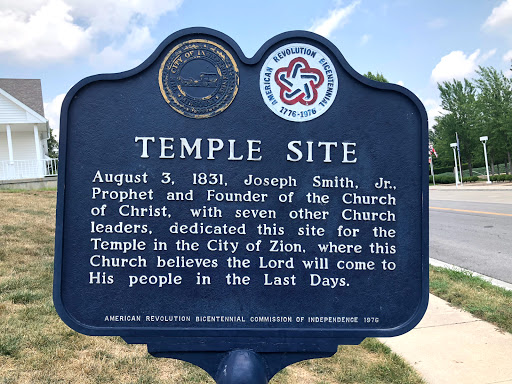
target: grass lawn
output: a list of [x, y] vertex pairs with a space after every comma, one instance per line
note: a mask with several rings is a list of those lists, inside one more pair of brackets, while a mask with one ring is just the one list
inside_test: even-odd
[[[177, 360], [152, 358], [147, 352], [145, 346], [126, 344], [122, 339], [115, 337], [92, 337], [79, 334], [67, 327], [58, 317], [52, 303], [53, 257], [56, 191], [0, 191], [0, 384], [26, 383], [35, 384], [71, 383], [82, 384], [96, 383], [101, 384], [131, 383], [135, 384], [178, 383], [215, 383], [205, 372], [194, 366]], [[295, 364], [283, 370], [270, 383], [278, 384], [391, 383], [424, 383], [415, 371], [384, 345], [373, 339], [367, 339], [359, 346], [340, 346], [336, 355], [328, 359], [312, 360]]]
[[494, 286], [488, 282], [478, 277], [472, 276], [465, 272], [451, 270], [443, 268], [430, 266], [430, 292], [457, 307], [463, 309], [479, 318], [495, 325], [504, 331], [512, 333], [512, 292], [499, 287]]

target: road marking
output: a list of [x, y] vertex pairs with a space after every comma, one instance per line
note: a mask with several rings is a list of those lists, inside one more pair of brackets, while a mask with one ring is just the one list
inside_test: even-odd
[[473, 213], [484, 214], [492, 215], [507, 216], [512, 216], [512, 214], [501, 213], [491, 212], [479, 211], [469, 210], [457, 209], [449, 208], [437, 207], [429, 206], [429, 209], [443, 210], [461, 212]]

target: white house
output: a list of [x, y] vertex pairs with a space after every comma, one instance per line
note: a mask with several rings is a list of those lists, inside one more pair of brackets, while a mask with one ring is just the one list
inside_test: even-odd
[[32, 178], [40, 178], [57, 174], [57, 159], [49, 159], [47, 141], [50, 133], [48, 121], [44, 116], [44, 112], [41, 85], [41, 81], [37, 79], [0, 79], [0, 180], [12, 180]]

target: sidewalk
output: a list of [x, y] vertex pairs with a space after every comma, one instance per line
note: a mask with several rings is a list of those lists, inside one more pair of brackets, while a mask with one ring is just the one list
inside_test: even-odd
[[479, 183], [467, 183], [462, 187], [456, 188], [455, 185], [438, 185], [429, 187], [429, 196], [431, 200], [442, 200], [463, 201], [474, 202], [491, 203], [512, 204], [512, 183], [495, 183], [491, 184]]
[[[411, 364], [429, 384], [512, 384], [512, 335], [498, 330], [492, 325], [450, 305], [437, 297], [430, 295], [429, 307], [423, 319], [413, 330], [402, 336], [380, 339], [387, 345]], [[455, 185], [430, 185], [430, 200], [447, 200], [489, 203], [512, 204], [512, 182], [500, 182], [489, 184], [481, 183], [467, 183], [457, 189]]]
[[458, 188], [455, 184], [442, 184], [430, 185], [429, 188], [431, 190], [457, 190], [461, 191], [468, 190], [480, 190], [484, 191], [491, 190], [512, 190], [512, 182], [494, 182], [490, 184], [483, 182], [470, 182], [468, 183], [464, 183], [461, 187], [459, 184]]
[[512, 384], [512, 335], [498, 330], [492, 325], [482, 320], [476, 318], [464, 311], [452, 307], [446, 302], [430, 294], [429, 306], [422, 321], [410, 332], [398, 337], [379, 339], [400, 355], [412, 365], [429, 384]]

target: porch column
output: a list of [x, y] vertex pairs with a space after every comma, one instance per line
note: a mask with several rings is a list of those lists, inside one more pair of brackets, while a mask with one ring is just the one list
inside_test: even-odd
[[10, 125], [8, 125], [6, 126], [7, 138], [8, 152], [9, 156], [9, 160], [11, 164], [14, 163], [13, 151], [12, 142], [11, 128]]
[[45, 173], [43, 161], [42, 162], [41, 148], [39, 136], [39, 132], [38, 128], [36, 124], [34, 124], [34, 137], [36, 149], [36, 166], [38, 177], [44, 177]]
[[36, 158], [38, 161], [42, 159], [41, 152], [41, 148], [39, 136], [39, 133], [37, 125], [34, 125], [34, 135], [36, 150]]

